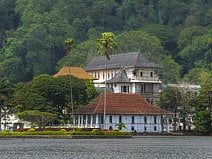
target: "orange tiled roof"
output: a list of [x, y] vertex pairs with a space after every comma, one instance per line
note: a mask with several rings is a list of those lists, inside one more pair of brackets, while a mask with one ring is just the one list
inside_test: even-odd
[[[146, 115], [149, 114], [153, 115], [158, 114], [172, 114], [172, 113], [158, 107], [152, 105], [145, 101], [141, 95], [135, 94], [131, 94], [113, 93], [107, 93], [107, 99], [106, 114], [136, 114], [134, 115], [142, 114]], [[104, 108], [104, 94], [102, 93], [95, 101], [82, 108], [77, 110], [76, 113], [77, 114], [103, 114]]]
[[95, 78], [86, 72], [83, 68], [77, 67], [63, 67], [59, 72], [52, 76], [55, 76], [53, 77], [66, 76], [71, 76], [69, 75], [82, 79], [87, 79], [94, 80]]

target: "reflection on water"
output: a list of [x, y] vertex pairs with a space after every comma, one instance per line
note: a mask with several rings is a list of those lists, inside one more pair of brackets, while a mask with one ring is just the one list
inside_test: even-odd
[[212, 159], [212, 137], [137, 137], [139, 138], [123, 139], [0, 139], [0, 158], [3, 159], [70, 159], [135, 159], [145, 159], [149, 158], [152, 159], [170, 159], [174, 158], [181, 159]]

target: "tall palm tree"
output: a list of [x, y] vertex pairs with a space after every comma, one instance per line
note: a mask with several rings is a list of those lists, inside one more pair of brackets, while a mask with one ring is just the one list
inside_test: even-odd
[[106, 104], [107, 106], [106, 100], [107, 82], [106, 84], [107, 80], [107, 60], [110, 60], [110, 56], [117, 48], [117, 43], [115, 37], [115, 35], [111, 32], [104, 32], [103, 34], [102, 32], [102, 37], [101, 39], [97, 39], [98, 45], [98, 46], [97, 50], [100, 55], [104, 55], [105, 57], [105, 65], [106, 73], [105, 86], [105, 90], [104, 94], [105, 92], [104, 101], [104, 113], [103, 111], [104, 116], [103, 119], [104, 129], [106, 129]]
[[106, 56], [107, 60], [110, 60], [110, 57], [109, 57], [117, 48], [117, 44], [115, 36], [112, 32], [104, 32], [103, 34], [102, 32], [102, 37], [101, 39], [97, 39], [98, 45], [98, 50], [97, 50], [100, 55], [102, 55]]

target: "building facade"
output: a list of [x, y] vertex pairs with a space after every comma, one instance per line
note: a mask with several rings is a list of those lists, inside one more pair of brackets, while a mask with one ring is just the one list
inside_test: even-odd
[[95, 78], [94, 83], [96, 88], [101, 88], [105, 87], [105, 80], [107, 84], [107, 87], [111, 89], [115, 93], [136, 93], [142, 95], [148, 102], [152, 103], [158, 99], [161, 88], [162, 83], [159, 78], [159, 74], [162, 68], [160, 65], [151, 62], [144, 57], [142, 53], [138, 52], [133, 52], [129, 53], [110, 55], [110, 60], [107, 60], [105, 65], [105, 57], [103, 56], [95, 57], [84, 69]]
[[[100, 94], [100, 96], [93, 102], [82, 108], [77, 110], [75, 116], [75, 126], [82, 128], [96, 128], [105, 129], [109, 130], [116, 129], [121, 122], [125, 125], [124, 131], [135, 132], [169, 132], [170, 128], [169, 119], [172, 113], [152, 105], [145, 101], [141, 95], [135, 94], [111, 93], [107, 93], [106, 98], [106, 108], [104, 102], [105, 98], [104, 94]], [[104, 122], [104, 106], [106, 110], [105, 115], [106, 117]]]

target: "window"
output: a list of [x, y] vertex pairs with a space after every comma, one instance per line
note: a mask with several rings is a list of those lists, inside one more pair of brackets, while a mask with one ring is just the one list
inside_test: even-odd
[[142, 77], [143, 76], [143, 72], [140, 72], [140, 77]]
[[83, 115], [83, 124], [87, 123], [86, 122], [86, 115]]
[[157, 127], [155, 125], [154, 127], [154, 131], [157, 131]]
[[112, 123], [112, 116], [109, 116], [109, 123]]
[[133, 126], [131, 127], [131, 131], [134, 131], [135, 130]]
[[96, 117], [97, 116], [93, 115], [93, 124], [96, 124]]
[[75, 124], [78, 124], [78, 116], [76, 116], [75, 119]]
[[121, 86], [121, 92], [128, 93], [129, 93], [129, 86]]
[[148, 117], [144, 116], [144, 123], [147, 124], [147, 118]]
[[132, 116], [132, 124], [134, 124], [134, 116]]
[[91, 115], [86, 116], [88, 117], [87, 122], [89, 124], [91, 124]]
[[122, 123], [122, 116], [119, 116], [119, 123]]
[[145, 127], [144, 125], [144, 131], [148, 130], [147, 129], [146, 125]]
[[150, 77], [153, 77], [153, 72], [150, 72]]
[[104, 116], [102, 114], [100, 117], [100, 122], [98, 123], [103, 124], [104, 122]]
[[96, 79], [97, 75], [96, 77], [96, 72], [94, 72], [94, 76]]
[[154, 124], [157, 124], [157, 118], [158, 117], [154, 116]]
[[112, 125], [111, 127], [110, 125], [109, 130], [113, 130]]
[[135, 76], [138, 74], [136, 74], [136, 70], [135, 70], [132, 72], [134, 77]]
[[110, 79], [110, 73], [108, 73], [108, 79]]
[[100, 77], [100, 75], [98, 71], [98, 80]]
[[105, 74], [103, 72], [103, 81], [105, 78]]

